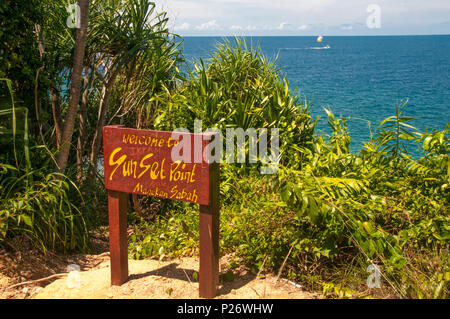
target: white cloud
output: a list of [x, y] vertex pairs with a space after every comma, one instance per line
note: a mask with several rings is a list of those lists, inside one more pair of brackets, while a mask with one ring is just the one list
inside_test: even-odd
[[246, 27], [245, 30], [249, 31], [253, 31], [258, 30], [258, 27], [254, 26], [250, 26], [250, 25]]
[[282, 22], [276, 29], [278, 30], [282, 30], [286, 28], [287, 25], [288, 27], [289, 23], [285, 22]]
[[[169, 24], [175, 24], [174, 30], [193, 34], [207, 31], [211, 34], [222, 34], [226, 31], [239, 31], [245, 34], [251, 34], [255, 31], [278, 35], [297, 32], [303, 34], [332, 32], [342, 34], [348, 34], [348, 31], [366, 33], [371, 30], [358, 26], [357, 22], [365, 23], [368, 14], [366, 11], [368, 4], [375, 2], [381, 6], [384, 21], [383, 32], [390, 33], [401, 27], [411, 26], [420, 31], [423, 26], [435, 26], [447, 21], [450, 13], [450, 0], [433, 0], [429, 1], [417, 0], [379, 0], [375, 1], [347, 0], [343, 1], [333, 0], [158, 0], [157, 5], [157, 11], [167, 11], [169, 18]], [[295, 24], [289, 24], [281, 21], [295, 22]], [[442, 30], [442, 27], [436, 27], [436, 30]], [[215, 25], [209, 22], [216, 20]], [[220, 26], [216, 22], [220, 20]], [[183, 24], [188, 23], [189, 27]]]
[[179, 26], [175, 26], [174, 29], [176, 31], [185, 31], [190, 29], [190, 24], [188, 23], [184, 23]]
[[341, 25], [341, 29], [344, 30], [351, 30], [353, 29], [353, 25], [345, 24], [343, 25]]
[[255, 31], [259, 29], [259, 27], [253, 25], [249, 25], [245, 27], [243, 27], [239, 25], [232, 25], [230, 28], [230, 30], [235, 31]]
[[195, 30], [201, 31], [210, 30], [220, 30], [221, 28], [217, 23], [217, 21], [216, 20], [213, 20], [206, 22], [200, 25], [195, 27]]

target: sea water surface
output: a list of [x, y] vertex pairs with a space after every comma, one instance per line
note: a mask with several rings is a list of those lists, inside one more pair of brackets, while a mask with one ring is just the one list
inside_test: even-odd
[[[442, 36], [383, 36], [361, 37], [324, 37], [323, 43], [316, 43], [316, 37], [246, 37], [247, 41], [260, 46], [264, 54], [269, 57], [278, 56], [278, 66], [282, 68], [281, 73], [287, 77], [291, 86], [300, 89], [302, 98], [311, 103], [311, 115], [320, 117], [316, 132], [328, 134], [327, 117], [322, 107], [330, 108], [336, 116], [346, 117], [352, 141], [350, 147], [353, 152], [359, 152], [364, 141], [370, 140], [369, 120], [374, 133], [379, 122], [395, 113], [395, 105], [408, 98], [408, 103], [403, 114], [418, 118], [411, 123], [422, 131], [427, 127], [431, 129], [444, 129], [450, 118], [450, 35]], [[197, 61], [201, 58], [206, 62], [218, 42], [224, 41], [222, 37], [185, 37], [183, 43], [184, 56], [189, 61]], [[417, 146], [409, 145], [407, 151], [416, 156], [420, 155]]]

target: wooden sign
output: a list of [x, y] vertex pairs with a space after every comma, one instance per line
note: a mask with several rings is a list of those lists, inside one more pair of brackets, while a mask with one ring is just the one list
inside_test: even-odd
[[[208, 133], [198, 134], [186, 133], [175, 134], [171, 132], [131, 129], [118, 126], [106, 126], [103, 130], [104, 166], [105, 186], [108, 190], [108, 202], [110, 234], [111, 280], [112, 285], [120, 285], [128, 279], [128, 249], [126, 227], [126, 216], [128, 209], [129, 193], [200, 204], [200, 256], [199, 293], [200, 297], [211, 298], [217, 294], [219, 249], [218, 237], [219, 233], [219, 163], [209, 163], [209, 143], [215, 133]], [[179, 144], [190, 145], [189, 149], [183, 148], [183, 152], [174, 152], [181, 148]]]

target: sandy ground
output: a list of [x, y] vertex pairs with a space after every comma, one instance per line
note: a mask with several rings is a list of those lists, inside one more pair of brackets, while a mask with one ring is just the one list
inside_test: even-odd
[[[0, 299], [29, 299], [36, 298], [53, 299], [69, 298], [86, 299], [109, 299], [113, 298], [124, 299], [198, 299], [198, 274], [199, 264], [198, 255], [181, 257], [177, 259], [163, 259], [129, 260], [129, 280], [121, 286], [110, 286], [110, 262], [107, 235], [90, 234], [96, 250], [91, 254], [58, 255], [51, 253], [43, 255], [28, 247], [26, 241], [13, 242], [8, 249], [0, 249]], [[239, 299], [243, 298], [254, 299], [264, 298], [303, 299], [322, 298], [322, 294], [314, 294], [306, 291], [299, 285], [282, 278], [278, 280], [274, 274], [261, 274], [257, 277], [243, 267], [233, 270], [233, 274], [226, 268], [233, 256], [223, 256], [220, 261], [220, 269], [221, 277], [217, 299]], [[68, 267], [72, 264], [78, 265], [81, 271], [68, 273]]]
[[[122, 299], [159, 299], [163, 298], [184, 299], [193, 299], [198, 298], [198, 283], [194, 280], [193, 275], [198, 266], [198, 258], [184, 257], [183, 258], [169, 261], [147, 260], [129, 260], [129, 280], [121, 286], [110, 286], [110, 269], [109, 260], [104, 261], [94, 269], [79, 272], [79, 277], [73, 276], [58, 279], [37, 291], [33, 298], [42, 299], [62, 298], [67, 299], [74, 298], [87, 299], [111, 299], [115, 298]], [[300, 286], [281, 278], [277, 283], [275, 276], [269, 275], [257, 277], [245, 271], [240, 271], [234, 275], [234, 280], [228, 282], [222, 281], [219, 287], [219, 294], [217, 298], [223, 299], [234, 298], [232, 299], [249, 298], [254, 299], [267, 298], [308, 299], [321, 297], [304, 291]]]

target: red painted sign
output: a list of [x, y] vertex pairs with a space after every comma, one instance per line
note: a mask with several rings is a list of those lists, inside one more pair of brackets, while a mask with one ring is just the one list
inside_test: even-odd
[[[205, 205], [209, 205], [210, 193], [210, 182], [208, 158], [203, 158], [210, 153], [204, 151], [209, 146], [209, 140], [204, 138], [205, 134], [182, 133], [178, 134], [162, 131], [130, 129], [117, 126], [106, 126], [103, 130], [104, 164], [105, 186], [109, 190], [183, 201]], [[183, 156], [183, 160], [173, 160], [172, 150], [180, 142], [190, 142], [191, 148], [188, 157]], [[202, 147], [195, 147], [196, 143]]]
[[219, 278], [219, 223], [220, 205], [219, 201], [220, 185], [220, 168], [218, 163], [208, 163], [210, 158], [210, 141], [216, 133], [205, 133], [199, 134], [130, 129], [117, 126], [105, 126], [103, 130], [104, 164], [105, 186], [108, 190], [109, 237], [110, 243], [111, 279], [111, 285], [120, 285], [128, 280], [127, 214], [129, 198], [127, 193], [131, 193], [196, 203], [200, 204], [199, 229], [200, 244], [199, 297], [212, 298], [217, 295]]

